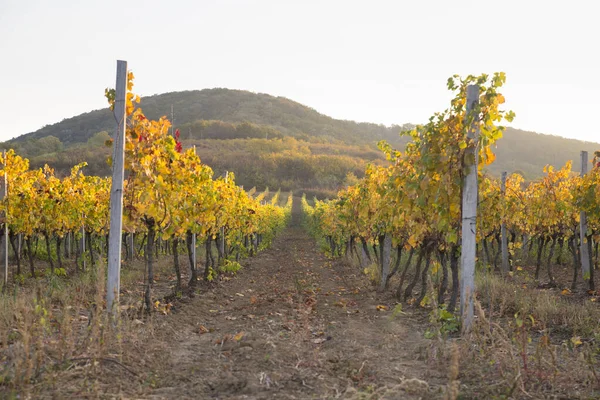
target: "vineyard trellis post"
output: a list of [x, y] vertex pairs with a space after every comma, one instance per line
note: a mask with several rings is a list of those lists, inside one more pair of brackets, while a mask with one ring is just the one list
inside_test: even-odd
[[[8, 208], [7, 206], [4, 215], [4, 236], [3, 240], [4, 262], [4, 286], [6, 289], [8, 282], [8, 245], [9, 241], [8, 234]], [[6, 170], [7, 165], [6, 154], [6, 149], [3, 152], [4, 170], [2, 190], [2, 194], [1, 198], [4, 200], [8, 195], [7, 171]]]
[[82, 221], [81, 234], [82, 234], [81, 241], [81, 246], [82, 252], [81, 250], [82, 263], [82, 267], [85, 272], [86, 266], [85, 254], [86, 250], [86, 242], [85, 221], [85, 216], [82, 212], [81, 219], [82, 217]]
[[479, 85], [467, 85], [467, 97], [465, 123], [471, 125], [467, 127], [468, 146], [465, 151], [466, 173], [463, 183], [462, 200], [461, 257], [461, 277], [460, 281], [461, 295], [460, 312], [463, 332], [468, 331], [473, 319], [473, 303], [476, 248], [476, 224], [478, 189], [478, 179], [477, 175], [479, 125], [477, 112], [479, 99]]
[[[502, 271], [505, 275], [509, 270], [508, 247], [508, 242], [506, 226], [505, 221], [505, 217], [503, 214], [503, 219], [501, 225], [501, 242], [502, 264]], [[501, 177], [501, 188], [502, 198], [505, 199], [506, 197], [506, 187], [507, 171], [503, 171]]]
[[[584, 281], [589, 283], [591, 277], [590, 264], [590, 260], [588, 242], [587, 232], [588, 228], [587, 221], [587, 216], [584, 211], [580, 211], [580, 252], [582, 269], [582, 273]], [[588, 155], [587, 151], [581, 151], [581, 170], [580, 174], [582, 178], [584, 177], [587, 172]]]
[[107, 303], [108, 312], [112, 313], [119, 301], [122, 231], [123, 201], [124, 161], [126, 116], [125, 115], [126, 99], [127, 77], [127, 62], [118, 60], [117, 65], [116, 88], [113, 113], [116, 121], [116, 129], [114, 137], [113, 162], [113, 170], [110, 197], [110, 221], [108, 255]]
[[193, 233], [192, 236], [192, 256], [193, 264], [194, 268], [196, 268], [197, 262], [197, 258], [196, 240], [196, 233]]
[[[197, 263], [197, 250], [196, 246], [197, 240], [197, 235], [194, 231], [194, 233], [192, 233], [192, 259], [193, 267], [195, 270]], [[196, 145], [193, 145], [194, 154], [198, 154], [196, 152]]]
[[[225, 254], [225, 226], [220, 227], [220, 240], [218, 244], [219, 248], [220, 255], [224, 256]], [[225, 182], [228, 183], [228, 176], [229, 174], [227, 170], [225, 173]], [[224, 259], [220, 261], [224, 262]]]
[[65, 237], [65, 254], [66, 258], [70, 258], [71, 254], [71, 232], [68, 232]]
[[130, 248], [129, 255], [129, 261], [133, 261], [134, 259], [134, 251], [135, 253], [134, 246], [134, 232], [130, 232], [127, 239], [129, 244], [129, 250]]

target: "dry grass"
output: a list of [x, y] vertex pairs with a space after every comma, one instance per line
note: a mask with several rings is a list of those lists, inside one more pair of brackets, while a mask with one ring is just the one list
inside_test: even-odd
[[448, 399], [463, 398], [484, 398], [497, 399], [520, 398], [564, 398], [577, 399], [598, 398], [600, 394], [600, 350], [597, 340], [600, 336], [600, 310], [596, 304], [585, 298], [573, 299], [561, 297], [555, 292], [524, 288], [502, 278], [488, 275], [478, 279], [479, 297], [486, 301], [475, 305], [476, 318], [469, 333], [460, 338], [445, 341], [440, 334], [436, 343], [438, 360], [443, 360], [449, 372], [449, 382], [445, 392]]
[[[392, 319], [382, 325], [383, 313], [372, 311], [376, 304], [389, 300], [386, 296], [375, 299], [352, 318], [363, 317], [357, 331], [346, 331], [346, 324], [328, 326], [326, 322], [339, 317], [336, 303], [323, 307], [330, 298], [320, 297], [311, 289], [324, 282], [296, 267], [305, 259], [294, 250], [284, 257], [296, 268], [287, 277], [295, 283], [270, 306], [266, 305], [267, 322], [281, 317], [283, 326], [278, 330], [271, 321], [265, 329], [265, 343], [291, 344], [284, 351], [272, 352], [274, 357], [260, 361], [266, 375], [278, 354], [279, 370], [289, 364], [286, 354], [295, 354], [294, 372], [310, 385], [319, 385], [319, 374], [330, 369], [328, 349], [339, 343], [336, 357], [350, 350], [362, 355], [335, 371], [340, 397], [361, 399], [430, 398], [462, 399], [469, 398], [600, 398], [600, 347], [600, 307], [588, 297], [563, 296], [557, 291], [532, 289], [494, 275], [479, 276], [475, 323], [470, 333], [460, 338], [449, 339], [443, 334], [436, 335], [424, 352], [429, 362], [425, 369], [447, 371], [447, 376], [430, 380], [425, 373], [415, 378], [392, 377], [391, 371], [373, 369], [374, 360], [353, 363], [357, 359], [368, 360], [369, 346], [342, 342], [347, 335], [356, 339], [365, 328], [366, 320], [387, 327]], [[155, 354], [164, 354], [176, 332], [160, 333], [172, 325], [160, 323], [158, 315], [143, 320], [139, 311], [142, 299], [143, 265], [140, 261], [122, 270], [122, 316], [115, 325], [104, 314], [104, 273], [103, 266], [71, 278], [47, 277], [0, 295], [0, 397], [25, 397], [90, 398], [104, 395], [148, 397], [155, 387], [169, 386], [163, 358]], [[159, 262], [157, 290], [166, 293], [173, 287], [171, 262]], [[248, 310], [233, 308], [239, 314], [236, 322], [218, 320], [233, 332], [240, 332], [238, 325]], [[216, 321], [217, 316], [210, 313], [211, 304], [203, 313], [181, 315], [182, 321], [193, 315]], [[340, 372], [345, 370], [351, 383], [345, 393], [338, 381]], [[428, 282], [430, 306], [437, 310], [435, 291], [432, 283]], [[268, 277], [274, 272], [272, 258], [263, 261]], [[367, 378], [391, 375], [379, 384], [371, 384]], [[433, 320], [433, 329], [442, 332], [444, 321]], [[411, 361], [411, 372], [425, 361], [421, 358]], [[238, 363], [247, 362], [248, 371], [255, 373], [253, 364], [240, 356]], [[181, 383], [189, 379], [187, 369], [181, 368]], [[230, 288], [231, 298], [241, 291], [241, 286]], [[339, 289], [339, 281], [331, 281], [329, 290]], [[366, 281], [356, 266], [349, 268]], [[318, 343], [331, 334], [334, 340]], [[272, 284], [278, 288], [281, 281], [273, 279]], [[398, 338], [394, 336], [389, 345], [397, 344]], [[253, 318], [250, 322], [254, 328], [259, 321]], [[320, 320], [318, 309], [327, 317]], [[250, 354], [258, 353], [258, 344]], [[219, 358], [214, 365], [225, 362]]]
[[70, 278], [52, 276], [26, 282], [26, 286], [15, 286], [0, 296], [0, 397], [13, 398], [19, 396], [43, 397], [47, 393], [61, 397], [95, 397], [100, 393], [118, 391], [120, 381], [140, 380], [140, 374], [133, 365], [140, 359], [137, 354], [148, 341], [144, 339], [152, 334], [152, 319], [140, 320], [138, 310], [141, 299], [137, 287], [143, 280], [143, 264], [123, 269], [123, 286], [130, 295], [122, 296], [120, 318], [111, 322], [105, 310], [105, 266], [100, 262], [96, 269], [89, 268], [86, 272]]
[[[154, 372], [161, 370], [164, 359], [155, 356], [165, 351], [166, 342], [156, 341], [158, 319], [166, 318], [172, 306], [164, 300], [178, 297], [181, 293], [174, 293], [176, 282], [171, 255], [161, 256], [155, 267], [155, 281], [152, 298], [159, 301], [154, 314], [146, 315], [143, 311], [143, 299], [145, 275], [145, 261], [139, 258], [123, 264], [121, 271], [121, 289], [119, 318], [110, 321], [105, 306], [106, 265], [98, 261], [96, 267], [88, 266], [85, 272], [78, 272], [68, 276], [57, 276], [50, 273], [49, 268], [40, 262], [38, 266], [39, 277], [10, 285], [0, 296], [0, 398], [36, 397], [69, 398], [96, 398], [103, 395], [134, 396], [146, 393], [159, 384], [160, 379]], [[189, 279], [187, 257], [179, 257], [184, 283]], [[198, 256], [203, 257], [203, 249]]]
[[517, 313], [524, 316], [532, 316], [537, 321], [536, 326], [556, 335], [569, 336], [577, 335], [591, 337], [600, 334], [600, 308], [596, 302], [592, 302], [588, 297], [573, 298], [569, 296], [561, 296], [556, 290], [542, 290], [529, 288], [518, 285], [494, 275], [479, 275], [477, 281], [477, 285], [480, 299], [483, 303], [490, 319], [497, 317], [513, 316]]

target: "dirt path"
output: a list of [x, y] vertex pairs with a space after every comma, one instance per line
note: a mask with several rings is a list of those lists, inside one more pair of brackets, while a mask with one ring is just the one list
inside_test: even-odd
[[[245, 268], [234, 277], [176, 307], [172, 314], [155, 322], [155, 340], [162, 341], [165, 351], [151, 355], [151, 365], [161, 365], [151, 385], [141, 387], [137, 395], [148, 398], [289, 399], [328, 398], [359, 398], [358, 393], [388, 393], [377, 398], [434, 398], [439, 396], [439, 388], [446, 380], [434, 365], [427, 365], [429, 342], [423, 338], [423, 314], [393, 314], [394, 303], [390, 296], [378, 297], [362, 274], [354, 268], [329, 260], [317, 249], [314, 241], [300, 228], [296, 212], [292, 224], [275, 241], [271, 248], [248, 260]], [[429, 390], [423, 389], [423, 383], [409, 378], [417, 378], [430, 384]], [[378, 311], [377, 305], [386, 305], [390, 310]]]

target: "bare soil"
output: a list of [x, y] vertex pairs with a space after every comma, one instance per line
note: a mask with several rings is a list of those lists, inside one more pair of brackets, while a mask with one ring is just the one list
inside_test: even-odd
[[[60, 300], [52, 301], [51, 322], [58, 326], [42, 337], [29, 336], [35, 347], [48, 350], [32, 353], [41, 367], [22, 386], [0, 385], [0, 398], [277, 399], [444, 399], [452, 369], [460, 381], [460, 398], [597, 398], [597, 377], [595, 363], [577, 359], [586, 354], [569, 348], [573, 334], [553, 334], [548, 341], [557, 345], [539, 347], [541, 331], [531, 326], [530, 360], [538, 360], [538, 365], [522, 366], [519, 338], [528, 343], [528, 337], [515, 336], [512, 316], [494, 315], [494, 334], [484, 335], [490, 328], [477, 332], [457, 344], [425, 339], [425, 330], [434, 328], [427, 317], [431, 309], [414, 306], [398, 307], [391, 290], [379, 294], [363, 273], [346, 261], [328, 259], [300, 226], [300, 215], [297, 202], [291, 223], [275, 240], [270, 248], [243, 262], [244, 266], [236, 275], [221, 275], [214, 283], [203, 282], [177, 296], [172, 294], [175, 284], [171, 257], [161, 258], [155, 276], [154, 299], [160, 299], [155, 311], [148, 317], [141, 312], [144, 282], [142, 261], [137, 260], [122, 271], [125, 284], [121, 292], [122, 317], [116, 332], [94, 315], [94, 304], [103, 301], [88, 288], [82, 291], [72, 323], [60, 324]], [[529, 267], [518, 271], [510, 278], [518, 289], [538, 291], [537, 284], [528, 274]], [[16, 356], [19, 344], [7, 336], [8, 344], [0, 354], [0, 368]], [[568, 269], [556, 267], [558, 282], [567, 282]], [[73, 349], [66, 358], [61, 356], [61, 345], [73, 341]], [[562, 297], [561, 286], [545, 290]], [[582, 349], [595, 338], [581, 336]], [[513, 380], [521, 382], [522, 390], [514, 392]], [[180, 255], [181, 267], [186, 270], [186, 255]], [[30, 358], [15, 374], [33, 364]], [[507, 294], [496, 294], [513, 297], [513, 289], [509, 286]], [[549, 364], [539, 364], [542, 359], [550, 359]], [[567, 298], [580, 299], [577, 292]], [[499, 337], [500, 326], [507, 334]], [[539, 348], [546, 351], [539, 357]], [[64, 330], [71, 325], [71, 333]]]
[[[130, 354], [123, 359], [138, 373], [138, 379], [133, 379], [121, 368], [110, 366], [113, 371], [121, 370], [120, 388], [116, 393], [103, 378], [104, 390], [118, 395], [147, 398], [271, 399], [354, 398], [434, 398], [440, 396], [442, 386], [447, 381], [444, 373], [427, 363], [430, 341], [424, 339], [425, 320], [423, 312], [393, 313], [395, 303], [389, 294], [378, 296], [362, 273], [346, 264], [329, 260], [317, 250], [314, 242], [299, 225], [296, 214], [291, 226], [276, 238], [271, 248], [250, 259], [238, 274], [175, 304], [169, 315], [153, 317], [152, 334], [147, 337], [149, 353]], [[145, 348], [142, 343], [132, 347]]]

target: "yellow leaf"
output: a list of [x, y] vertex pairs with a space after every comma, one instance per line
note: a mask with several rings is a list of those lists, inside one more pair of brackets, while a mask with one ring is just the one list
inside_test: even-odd
[[449, 207], [451, 213], [454, 214], [458, 214], [460, 210], [460, 209], [459, 205], [453, 202], [452, 202]]
[[579, 336], [575, 336], [570, 339], [572, 344], [576, 347], [582, 344], [581, 338]]
[[415, 248], [417, 245], [417, 241], [414, 235], [411, 235], [408, 240], [408, 244], [413, 248]]
[[239, 341], [244, 337], [245, 333], [242, 331], [240, 332], [233, 337], [233, 338], [235, 341]]
[[376, 309], [379, 311], [386, 311], [388, 310], [388, 306], [382, 305], [377, 305]]
[[448, 237], [447, 239], [449, 243], [457, 243], [458, 239], [458, 237], [457, 233], [453, 231], [454, 232], [449, 233]]
[[484, 161], [486, 165], [493, 163], [496, 157], [494, 153], [491, 150], [489, 146], [486, 146], [484, 152], [485, 156], [485, 160]]
[[432, 264], [431, 274], [435, 275], [438, 272], [441, 265], [439, 262], [435, 261], [433, 261]]

